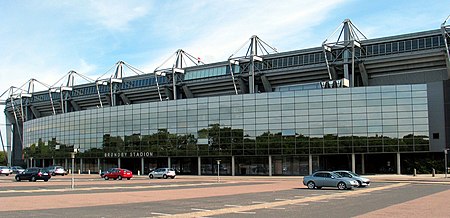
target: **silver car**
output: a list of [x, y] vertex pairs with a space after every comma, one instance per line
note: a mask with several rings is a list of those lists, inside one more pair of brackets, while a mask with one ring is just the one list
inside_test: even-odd
[[363, 177], [351, 171], [341, 170], [337, 170], [339, 171], [332, 171], [337, 174], [338, 174], [343, 177], [351, 178], [357, 181], [359, 187], [366, 187], [370, 185], [370, 179]]
[[165, 179], [170, 178], [174, 179], [176, 175], [175, 170], [171, 168], [158, 168], [153, 171], [148, 174], [150, 175], [148, 175], [150, 179], [157, 178], [163, 178]]
[[347, 189], [351, 189], [358, 186], [358, 182], [355, 180], [349, 178], [343, 177], [335, 173], [328, 171], [319, 171], [312, 174], [313, 175], [305, 176], [303, 179], [303, 184], [309, 188], [309, 189], [313, 189], [315, 188], [320, 189], [323, 187], [336, 187], [341, 190]]

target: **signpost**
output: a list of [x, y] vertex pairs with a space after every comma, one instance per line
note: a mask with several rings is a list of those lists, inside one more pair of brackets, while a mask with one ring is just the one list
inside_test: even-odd
[[216, 160], [217, 162], [217, 182], [220, 183], [220, 164], [221, 160]]
[[74, 166], [75, 162], [75, 155], [78, 151], [78, 149], [73, 149], [75, 150], [71, 153], [72, 163], [72, 170], [71, 175], [72, 173], [71, 184], [71, 189], [74, 189], [75, 187], [74, 173], [75, 171], [73, 170], [75, 170]]
[[450, 150], [449, 148], [445, 148], [447, 149], [444, 149], [444, 159], [445, 169], [444, 167], [445, 174], [445, 178], [447, 178], [448, 174], [448, 156], [447, 158], [448, 154], [448, 150]]

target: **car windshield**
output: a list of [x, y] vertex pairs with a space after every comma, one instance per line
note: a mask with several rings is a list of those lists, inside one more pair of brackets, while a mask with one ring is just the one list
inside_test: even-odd
[[353, 176], [359, 177], [359, 175], [350, 171], [348, 173]]

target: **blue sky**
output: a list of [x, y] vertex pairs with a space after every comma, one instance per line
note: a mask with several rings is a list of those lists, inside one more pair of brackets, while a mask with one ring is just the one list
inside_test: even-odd
[[[243, 1], [232, 0], [216, 1], [199, 0], [193, 1], [105, 1], [84, 0], [74, 1], [42, 0], [38, 1], [12, 1], [0, 0], [0, 62], [0, 93], [12, 86], [20, 86], [32, 77], [48, 84], [53, 84], [71, 69], [95, 79], [106, 72], [116, 61], [123, 60], [145, 72], [151, 72], [167, 58], [180, 48], [208, 63], [225, 60], [253, 35], [257, 35], [280, 52], [319, 46], [340, 24], [344, 19], [348, 18], [369, 38], [373, 38], [433, 29], [437, 29], [450, 13], [447, 0], [398, 0], [394, 1], [382, 0], [311, 0], [283, 1], [265, 0]], [[1, 115], [0, 124], [5, 123]]]

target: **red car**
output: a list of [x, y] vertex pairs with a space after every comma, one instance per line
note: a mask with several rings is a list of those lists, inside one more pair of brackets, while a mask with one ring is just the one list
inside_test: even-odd
[[115, 180], [117, 179], [122, 180], [122, 178], [127, 178], [125, 179], [130, 180], [133, 176], [132, 172], [130, 170], [118, 168], [113, 168], [115, 169], [111, 169], [104, 173], [103, 177], [105, 180], [109, 180], [111, 178]]

